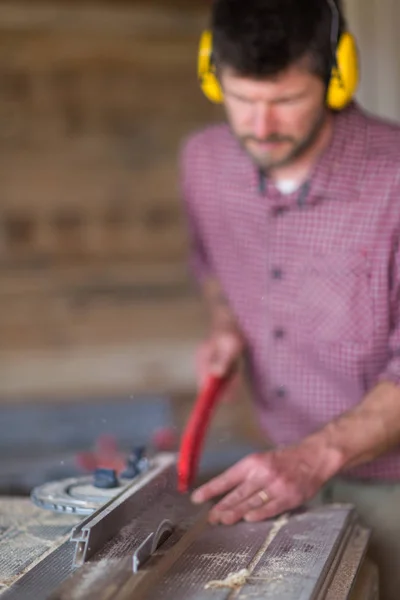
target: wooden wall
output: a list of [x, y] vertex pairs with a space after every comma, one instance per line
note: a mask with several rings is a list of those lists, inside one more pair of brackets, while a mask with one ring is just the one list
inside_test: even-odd
[[177, 186], [177, 153], [183, 137], [190, 131], [220, 117], [221, 113], [203, 98], [196, 83], [196, 55], [199, 32], [207, 21], [207, 6], [197, 4], [148, 2], [122, 3], [0, 3], [0, 187], [0, 397], [66, 394], [109, 389], [164, 389], [187, 387], [193, 384], [192, 351], [205, 330], [202, 309], [188, 283], [186, 271], [186, 239]]

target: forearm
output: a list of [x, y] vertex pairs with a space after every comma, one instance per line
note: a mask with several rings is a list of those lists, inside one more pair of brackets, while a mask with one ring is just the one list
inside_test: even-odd
[[318, 432], [308, 437], [305, 441], [326, 456], [326, 462], [325, 466], [327, 478], [353, 467], [372, 460], [385, 453], [400, 443], [400, 387], [390, 382], [382, 382], [370, 391], [360, 404], [352, 410], [331, 422]]
[[208, 311], [211, 323], [211, 328], [213, 333], [224, 332], [234, 333], [240, 336], [242, 335], [239, 326], [227, 299], [220, 285], [216, 279], [210, 277], [203, 283], [202, 290]]

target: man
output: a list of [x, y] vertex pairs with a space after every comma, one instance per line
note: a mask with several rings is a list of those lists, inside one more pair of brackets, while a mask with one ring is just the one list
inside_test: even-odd
[[[273, 451], [249, 456], [196, 491], [192, 501], [201, 502], [222, 496], [210, 512], [210, 522], [229, 525], [241, 520], [260, 521], [297, 507], [322, 492], [325, 499], [355, 503], [361, 516], [373, 527], [372, 551], [382, 576], [383, 598], [398, 598], [400, 553], [400, 128], [363, 113], [353, 100], [343, 110], [332, 110], [327, 103], [329, 81], [332, 75], [332, 35], [336, 8], [325, 0], [215, 0], [212, 12], [212, 60], [222, 93], [228, 124], [212, 126], [189, 137], [182, 152], [182, 186], [193, 250], [192, 263], [211, 311], [212, 331], [203, 350], [204, 367], [211, 373], [227, 374], [244, 356], [260, 425], [276, 445]], [[345, 21], [340, 11], [338, 38], [345, 32]]]

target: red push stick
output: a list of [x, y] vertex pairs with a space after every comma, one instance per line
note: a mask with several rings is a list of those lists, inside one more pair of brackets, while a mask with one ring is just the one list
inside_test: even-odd
[[212, 376], [208, 378], [197, 399], [191, 413], [182, 438], [178, 462], [178, 488], [181, 493], [187, 492], [193, 481], [197, 472], [199, 462], [204, 440], [211, 417], [215, 407], [230, 377], [218, 377]]

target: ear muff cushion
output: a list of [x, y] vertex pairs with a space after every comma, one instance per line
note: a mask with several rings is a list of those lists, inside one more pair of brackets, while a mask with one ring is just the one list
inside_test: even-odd
[[206, 29], [203, 33], [200, 39], [198, 58], [198, 76], [201, 88], [207, 98], [214, 103], [222, 103], [223, 99], [223, 94], [212, 64], [212, 32]]
[[327, 94], [327, 103], [329, 107], [335, 110], [339, 110], [345, 107], [352, 99], [357, 89], [359, 78], [358, 56], [356, 44], [354, 37], [350, 33], [346, 32], [340, 38], [336, 53], [337, 67], [333, 68]]

